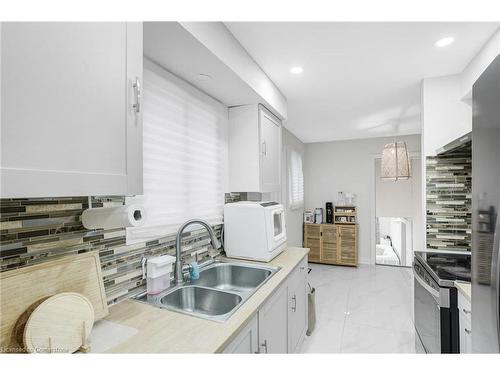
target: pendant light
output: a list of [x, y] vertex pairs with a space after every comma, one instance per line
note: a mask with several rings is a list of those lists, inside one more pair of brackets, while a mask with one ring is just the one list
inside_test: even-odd
[[383, 150], [381, 166], [381, 178], [384, 180], [391, 181], [406, 180], [411, 177], [410, 172], [411, 171], [410, 164], [410, 160], [406, 144], [405, 142], [396, 142], [396, 140], [393, 142], [385, 145]]

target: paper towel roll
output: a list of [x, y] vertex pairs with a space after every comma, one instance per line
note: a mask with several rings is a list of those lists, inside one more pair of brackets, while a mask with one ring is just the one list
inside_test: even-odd
[[142, 206], [131, 204], [133, 205], [126, 205], [114, 207], [98, 208], [90, 208], [83, 211], [82, 216], [82, 222], [84, 227], [88, 229], [109, 229], [127, 227], [134, 227], [143, 226], [145, 219], [145, 212]]

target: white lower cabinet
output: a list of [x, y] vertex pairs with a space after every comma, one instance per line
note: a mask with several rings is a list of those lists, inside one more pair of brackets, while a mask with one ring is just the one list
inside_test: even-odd
[[472, 353], [471, 344], [471, 304], [459, 291], [458, 296], [459, 322], [459, 329], [460, 333], [459, 336], [460, 353]]
[[307, 329], [308, 314], [307, 301], [307, 257], [305, 257], [291, 273], [285, 281], [261, 307], [252, 319], [223, 351], [223, 353], [259, 353], [263, 354], [280, 353], [293, 353], [299, 351]]
[[259, 348], [258, 339], [258, 320], [256, 314], [249, 323], [245, 327], [228, 346], [224, 349], [223, 353], [247, 354], [258, 353]]
[[292, 353], [298, 352], [303, 341], [307, 330], [308, 318], [307, 284], [307, 261], [304, 259], [290, 277], [290, 280], [288, 284], [288, 339], [288, 351]]
[[264, 354], [271, 353], [288, 353], [288, 335], [287, 312], [288, 312], [287, 289], [286, 285], [280, 288], [262, 307], [258, 312], [259, 322], [259, 352]]

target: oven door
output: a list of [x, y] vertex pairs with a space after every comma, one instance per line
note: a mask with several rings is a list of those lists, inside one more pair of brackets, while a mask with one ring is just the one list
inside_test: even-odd
[[425, 280], [425, 276], [414, 269], [414, 291], [415, 327], [426, 352], [429, 353], [441, 353], [441, 314], [439, 300], [440, 295], [439, 291], [434, 288]]

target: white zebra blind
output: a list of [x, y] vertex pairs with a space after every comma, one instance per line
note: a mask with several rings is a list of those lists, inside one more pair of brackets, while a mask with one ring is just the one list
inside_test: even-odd
[[288, 167], [288, 201], [290, 209], [295, 209], [303, 207], [304, 203], [304, 189], [303, 166], [302, 154], [291, 148], [289, 152]]
[[206, 220], [211, 224], [217, 224], [222, 222], [225, 189], [227, 170], [227, 108], [183, 81], [154, 64], [146, 60], [144, 65], [143, 132], [143, 163], [144, 195], [135, 197], [130, 201], [144, 205], [146, 213], [146, 224], [141, 228], [127, 228], [127, 243], [141, 242], [175, 233], [181, 224], [189, 219], [197, 218]]

